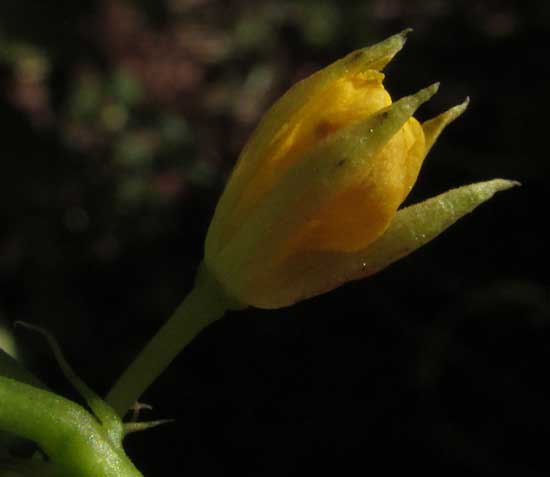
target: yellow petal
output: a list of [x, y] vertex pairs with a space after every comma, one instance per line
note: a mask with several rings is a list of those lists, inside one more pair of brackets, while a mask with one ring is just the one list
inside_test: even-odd
[[319, 209], [313, 217], [304, 226], [293, 248], [293, 253], [297, 253], [301, 250], [338, 250], [351, 252], [365, 247], [383, 233], [416, 179], [424, 153], [424, 137], [421, 127], [414, 118], [409, 118], [401, 130], [396, 133], [372, 159], [372, 164], [367, 174], [355, 184], [343, 190]]
[[[392, 101], [381, 85], [383, 75], [377, 72], [403, 47], [408, 29], [376, 45], [353, 52], [293, 86], [267, 112], [243, 150], [216, 209], [207, 240], [207, 248], [214, 250], [224, 243], [237, 221], [241, 221], [251, 209], [256, 199], [268, 190], [282, 173], [312, 144], [331, 131], [388, 105]], [[368, 90], [369, 94], [352, 94], [358, 90], [364, 92]], [[326, 109], [327, 102], [330, 110]]]

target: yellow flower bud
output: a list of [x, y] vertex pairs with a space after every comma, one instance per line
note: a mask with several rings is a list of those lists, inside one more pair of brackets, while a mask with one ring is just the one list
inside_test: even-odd
[[[383, 86], [384, 75], [380, 71], [404, 45], [406, 31], [373, 46], [353, 52], [295, 85], [270, 108], [244, 148], [218, 205], [206, 239], [204, 264], [230, 295], [244, 305], [273, 308], [289, 305], [380, 269], [406, 253], [393, 247], [379, 245], [386, 243], [399, 207], [413, 187], [425, 156], [445, 126], [465, 110], [466, 102], [421, 125], [413, 116], [415, 110], [438, 90], [437, 84], [394, 102]], [[428, 235], [432, 238], [458, 218], [456, 214], [439, 221]], [[423, 218], [438, 207], [423, 211]], [[423, 234], [411, 225], [410, 229]], [[417, 247], [408, 243], [411, 250]]]

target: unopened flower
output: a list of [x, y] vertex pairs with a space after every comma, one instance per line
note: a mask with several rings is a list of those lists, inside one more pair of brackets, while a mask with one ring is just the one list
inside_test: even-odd
[[218, 205], [206, 238], [204, 266], [218, 281], [228, 294], [244, 305], [268, 308], [282, 307], [329, 290], [347, 281], [370, 275], [424, 244], [496, 192], [514, 185], [511, 181], [497, 180], [463, 187], [403, 210], [398, 209], [414, 185], [424, 158], [445, 126], [466, 110], [467, 101], [422, 124], [413, 117], [415, 110], [438, 90], [437, 84], [394, 102], [383, 86], [384, 75], [380, 71], [404, 45], [406, 31], [373, 46], [353, 52], [295, 85], [271, 107], [244, 148]]

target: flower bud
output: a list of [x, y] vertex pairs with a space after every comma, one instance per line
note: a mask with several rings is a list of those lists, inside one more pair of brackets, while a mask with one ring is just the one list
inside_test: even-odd
[[[206, 238], [204, 265], [217, 279], [227, 292], [241, 303], [262, 308], [278, 308], [329, 290], [349, 280], [359, 278], [382, 268], [406, 253], [396, 247], [394, 237], [403, 235], [395, 224], [415, 222], [409, 218], [402, 220], [398, 209], [414, 185], [424, 158], [445, 126], [465, 110], [468, 101], [421, 125], [413, 116], [416, 109], [438, 91], [438, 83], [394, 103], [383, 85], [384, 74], [380, 71], [402, 47], [405, 41], [406, 31], [371, 47], [355, 51], [298, 83], [280, 98], [265, 115], [243, 150], [220, 200]], [[423, 234], [422, 227], [429, 227], [431, 239], [459, 217], [455, 215], [436, 221], [424, 220], [421, 227], [411, 226], [417, 234]], [[422, 210], [422, 217], [443, 217], [437, 201]], [[406, 250], [421, 242], [403, 241]]]

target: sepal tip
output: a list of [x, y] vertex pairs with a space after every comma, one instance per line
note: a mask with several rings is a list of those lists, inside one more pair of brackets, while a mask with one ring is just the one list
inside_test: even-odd
[[436, 82], [420, 90], [416, 93], [410, 97], [416, 104], [415, 106], [417, 107], [431, 99], [438, 91], [440, 86], [440, 82]]
[[448, 110], [449, 120], [448, 118], [448, 123], [452, 122], [454, 120], [464, 113], [468, 107], [470, 102], [470, 98], [468, 95], [463, 102], [453, 107]]

